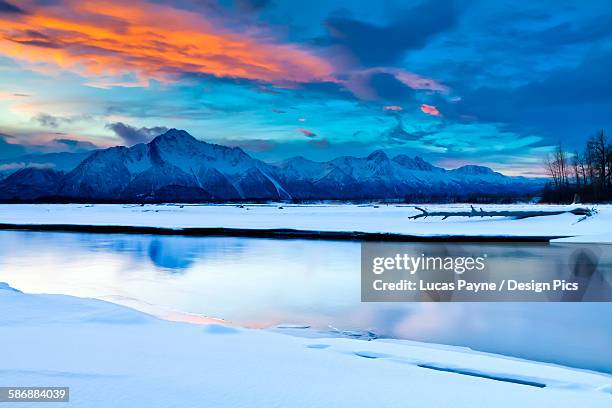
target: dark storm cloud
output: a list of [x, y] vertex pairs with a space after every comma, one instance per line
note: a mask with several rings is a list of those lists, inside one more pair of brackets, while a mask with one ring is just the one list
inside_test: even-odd
[[410, 9], [397, 13], [398, 17], [388, 25], [380, 25], [353, 19], [349, 17], [332, 17], [325, 21], [325, 25], [328, 31], [328, 37], [321, 40], [321, 44], [339, 45], [360, 63], [366, 66], [393, 65], [399, 61], [409, 49], [422, 49], [432, 37], [454, 27], [458, 19], [458, 12], [453, 1], [435, 0], [428, 0]]
[[144, 143], [148, 142], [157, 136], [166, 132], [168, 128], [160, 126], [150, 127], [151, 128], [144, 127], [138, 128], [119, 122], [106, 125], [107, 128], [113, 131], [116, 135], [122, 139], [127, 146], [131, 146], [140, 143]]

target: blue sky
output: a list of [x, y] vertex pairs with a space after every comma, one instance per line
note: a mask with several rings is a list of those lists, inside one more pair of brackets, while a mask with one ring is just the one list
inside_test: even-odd
[[257, 157], [272, 161], [298, 155], [321, 161], [342, 155], [366, 155], [376, 149], [419, 156], [448, 168], [468, 163], [484, 164], [510, 174], [541, 175], [543, 156], [559, 141], [572, 151], [599, 128], [609, 129], [612, 121], [612, 83], [609, 72], [612, 65], [612, 13], [606, 1], [546, 1], [528, 2], [460, 0], [378, 1], [181, 0], [176, 2], [136, 0], [128, 4], [120, 1], [26, 0], [0, 2], [0, 159], [26, 152], [73, 151], [143, 142], [167, 128], [183, 128], [202, 140], [240, 147]]

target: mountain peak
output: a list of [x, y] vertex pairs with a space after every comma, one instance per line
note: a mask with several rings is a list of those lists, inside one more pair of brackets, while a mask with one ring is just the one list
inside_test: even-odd
[[158, 140], [171, 141], [178, 141], [182, 140], [193, 141], [198, 140], [194, 138], [194, 137], [184, 130], [183, 130], [173, 128], [160, 135], [154, 138], [153, 141]]
[[382, 161], [388, 160], [388, 156], [386, 154], [383, 150], [377, 150], [373, 152], [368, 156], [367, 155], [367, 160]]
[[393, 158], [393, 161], [403, 166], [411, 168], [415, 166], [415, 159], [405, 154], [401, 154], [396, 156]]
[[393, 158], [393, 161], [397, 163], [406, 168], [410, 169], [426, 171], [430, 171], [434, 170], [434, 166], [424, 160], [418, 156], [410, 157], [404, 154], [402, 154]]
[[311, 161], [313, 160], [308, 159], [303, 156], [294, 156], [287, 159], [279, 161], [277, 164], [282, 167], [307, 165], [315, 162]]
[[495, 174], [496, 172], [490, 168], [488, 167], [476, 165], [465, 165], [463, 166], [458, 168], [453, 171], [464, 174], [478, 175], [482, 175]]

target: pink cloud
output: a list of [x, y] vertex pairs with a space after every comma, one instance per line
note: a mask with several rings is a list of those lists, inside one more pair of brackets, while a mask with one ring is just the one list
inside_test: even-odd
[[315, 137], [316, 135], [315, 133], [309, 130], [303, 128], [299, 128], [298, 131], [299, 132], [308, 137]]
[[427, 90], [444, 93], [449, 93], [449, 88], [445, 85], [433, 79], [399, 69], [394, 69], [392, 73], [396, 76], [397, 79], [403, 83], [411, 88], [419, 90]]
[[445, 85], [431, 78], [397, 68], [379, 67], [364, 70], [352, 71], [348, 79], [340, 82], [357, 97], [364, 100], [374, 100], [378, 98], [378, 93], [372, 86], [370, 82], [371, 76], [375, 74], [387, 74], [392, 75], [403, 84], [412, 89], [416, 90], [434, 92], [446, 94], [450, 92], [449, 88]]
[[441, 114], [439, 110], [438, 110], [436, 106], [426, 104], [422, 104], [420, 107], [420, 110], [425, 113], [429, 115], [436, 116], [441, 116]]

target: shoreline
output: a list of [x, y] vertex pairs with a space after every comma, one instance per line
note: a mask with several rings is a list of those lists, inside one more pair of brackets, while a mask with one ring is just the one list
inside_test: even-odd
[[[536, 243], [586, 241], [595, 240], [599, 243], [612, 243], [609, 227], [612, 223], [612, 205], [600, 205], [590, 217], [568, 213], [570, 206], [537, 206], [549, 211], [562, 211], [556, 215], [518, 219], [502, 216], [456, 216], [449, 218], [433, 215], [415, 219], [422, 212], [410, 205], [355, 205], [351, 204], [321, 205], [252, 204], [248, 205], [194, 205], [176, 204], [135, 206], [110, 204], [90, 205], [62, 204], [0, 205], [0, 228], [5, 230], [66, 231], [88, 233], [109, 233], [192, 236], [218, 236], [256, 238], [324, 240], [362, 242], [475, 242], [492, 243], [499, 242]], [[470, 205], [465, 204], [427, 205], [427, 210], [433, 214], [464, 213], [471, 211]], [[533, 210], [533, 205], [512, 205], [483, 205], [481, 209], [493, 213]]]
[[373, 241], [384, 242], [463, 242], [478, 243], [515, 242], [548, 243], [554, 239], [572, 238], [572, 235], [517, 236], [511, 235], [417, 235], [391, 233], [302, 230], [283, 228], [278, 229], [203, 227], [174, 228], [142, 226], [116, 225], [55, 224], [16, 224], [0, 223], [0, 230], [67, 232], [106, 234], [135, 234], [158, 235], [173, 235], [203, 237], [223, 236], [228, 237], [285, 239], [302, 239], [367, 242]]

